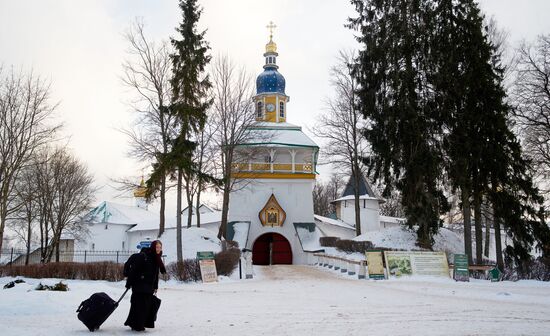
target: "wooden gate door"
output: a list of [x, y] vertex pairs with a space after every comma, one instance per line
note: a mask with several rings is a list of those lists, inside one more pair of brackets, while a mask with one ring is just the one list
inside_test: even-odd
[[253, 264], [258, 265], [292, 264], [292, 253], [290, 244], [285, 237], [277, 233], [266, 233], [257, 238], [253, 246]]

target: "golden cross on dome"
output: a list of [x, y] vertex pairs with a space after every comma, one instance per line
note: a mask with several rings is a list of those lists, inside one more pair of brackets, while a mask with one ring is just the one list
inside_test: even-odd
[[273, 29], [277, 27], [273, 22], [274, 21], [270, 21], [268, 25], [265, 27], [270, 30], [270, 39], [272, 39], [273, 33]]

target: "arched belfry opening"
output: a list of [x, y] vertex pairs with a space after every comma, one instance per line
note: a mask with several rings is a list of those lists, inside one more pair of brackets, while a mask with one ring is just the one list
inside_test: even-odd
[[289, 241], [281, 234], [271, 232], [263, 234], [256, 239], [253, 246], [252, 259], [254, 265], [267, 265], [288, 264], [292, 264], [292, 250]]

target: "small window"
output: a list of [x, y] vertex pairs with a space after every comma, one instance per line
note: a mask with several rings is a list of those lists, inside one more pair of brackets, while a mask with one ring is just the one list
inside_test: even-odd
[[279, 117], [284, 118], [285, 118], [285, 114], [284, 107], [285, 109], [284, 102], [280, 102], [279, 111]]
[[256, 110], [256, 114], [257, 118], [262, 118], [263, 116], [263, 103], [259, 101], [258, 103], [257, 101]]
[[92, 243], [92, 247], [91, 247], [93, 251], [95, 248], [95, 243]]
[[108, 228], [108, 224], [105, 225], [105, 230], [109, 229]]
[[122, 250], [126, 249], [125, 248], [125, 243], [126, 242], [122, 241]]

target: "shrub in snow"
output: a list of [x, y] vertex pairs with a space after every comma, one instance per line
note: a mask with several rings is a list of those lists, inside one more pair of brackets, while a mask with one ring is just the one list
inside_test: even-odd
[[6, 276], [22, 276], [32, 278], [58, 278], [69, 279], [92, 280], [96, 280], [119, 281], [123, 279], [122, 270], [124, 265], [111, 262], [78, 263], [70, 262], [54, 262], [46, 264], [35, 264], [23, 266], [0, 267], [0, 273]]
[[507, 266], [505, 268], [503, 278], [505, 280], [517, 281], [518, 280], [529, 280], [550, 281], [550, 258], [543, 258], [541, 257], [537, 259], [532, 261], [524, 262], [520, 265], [516, 265], [512, 263], [507, 263]]
[[21, 283], [25, 283], [25, 281], [21, 279], [17, 279], [14, 281], [12, 281], [8, 283], [5, 285], [4, 285], [3, 289], [7, 289], [12, 288], [17, 284]]
[[40, 291], [46, 290], [55, 291], [68, 291], [68, 286], [60, 281], [60, 282], [54, 285], [55, 286], [43, 285], [40, 283], [39, 282], [38, 286], [34, 289]]
[[336, 242], [340, 239], [337, 237], [322, 237], [320, 238], [319, 239], [320, 245], [324, 247], [334, 247], [336, 246]]
[[236, 248], [231, 248], [227, 250], [220, 252], [215, 255], [216, 270], [218, 275], [230, 276], [233, 272], [237, 266], [240, 258], [240, 250]]
[[186, 259], [182, 262], [175, 262], [168, 264], [167, 269], [168, 274], [172, 277], [179, 281], [188, 282], [193, 281], [197, 281], [201, 280], [201, 276], [199, 263], [197, 259]]
[[[238, 249], [239, 247], [239, 245], [237, 241], [229, 240], [224, 240], [226, 241], [222, 241], [222, 248], [223, 250], [232, 249]], [[223, 248], [224, 247], [226, 248]]]
[[363, 241], [343, 240], [341, 239], [336, 241], [335, 246], [338, 250], [348, 253], [356, 253], [354, 252], [364, 253], [368, 250], [370, 250], [374, 248], [374, 246], [371, 242], [367, 241]]

